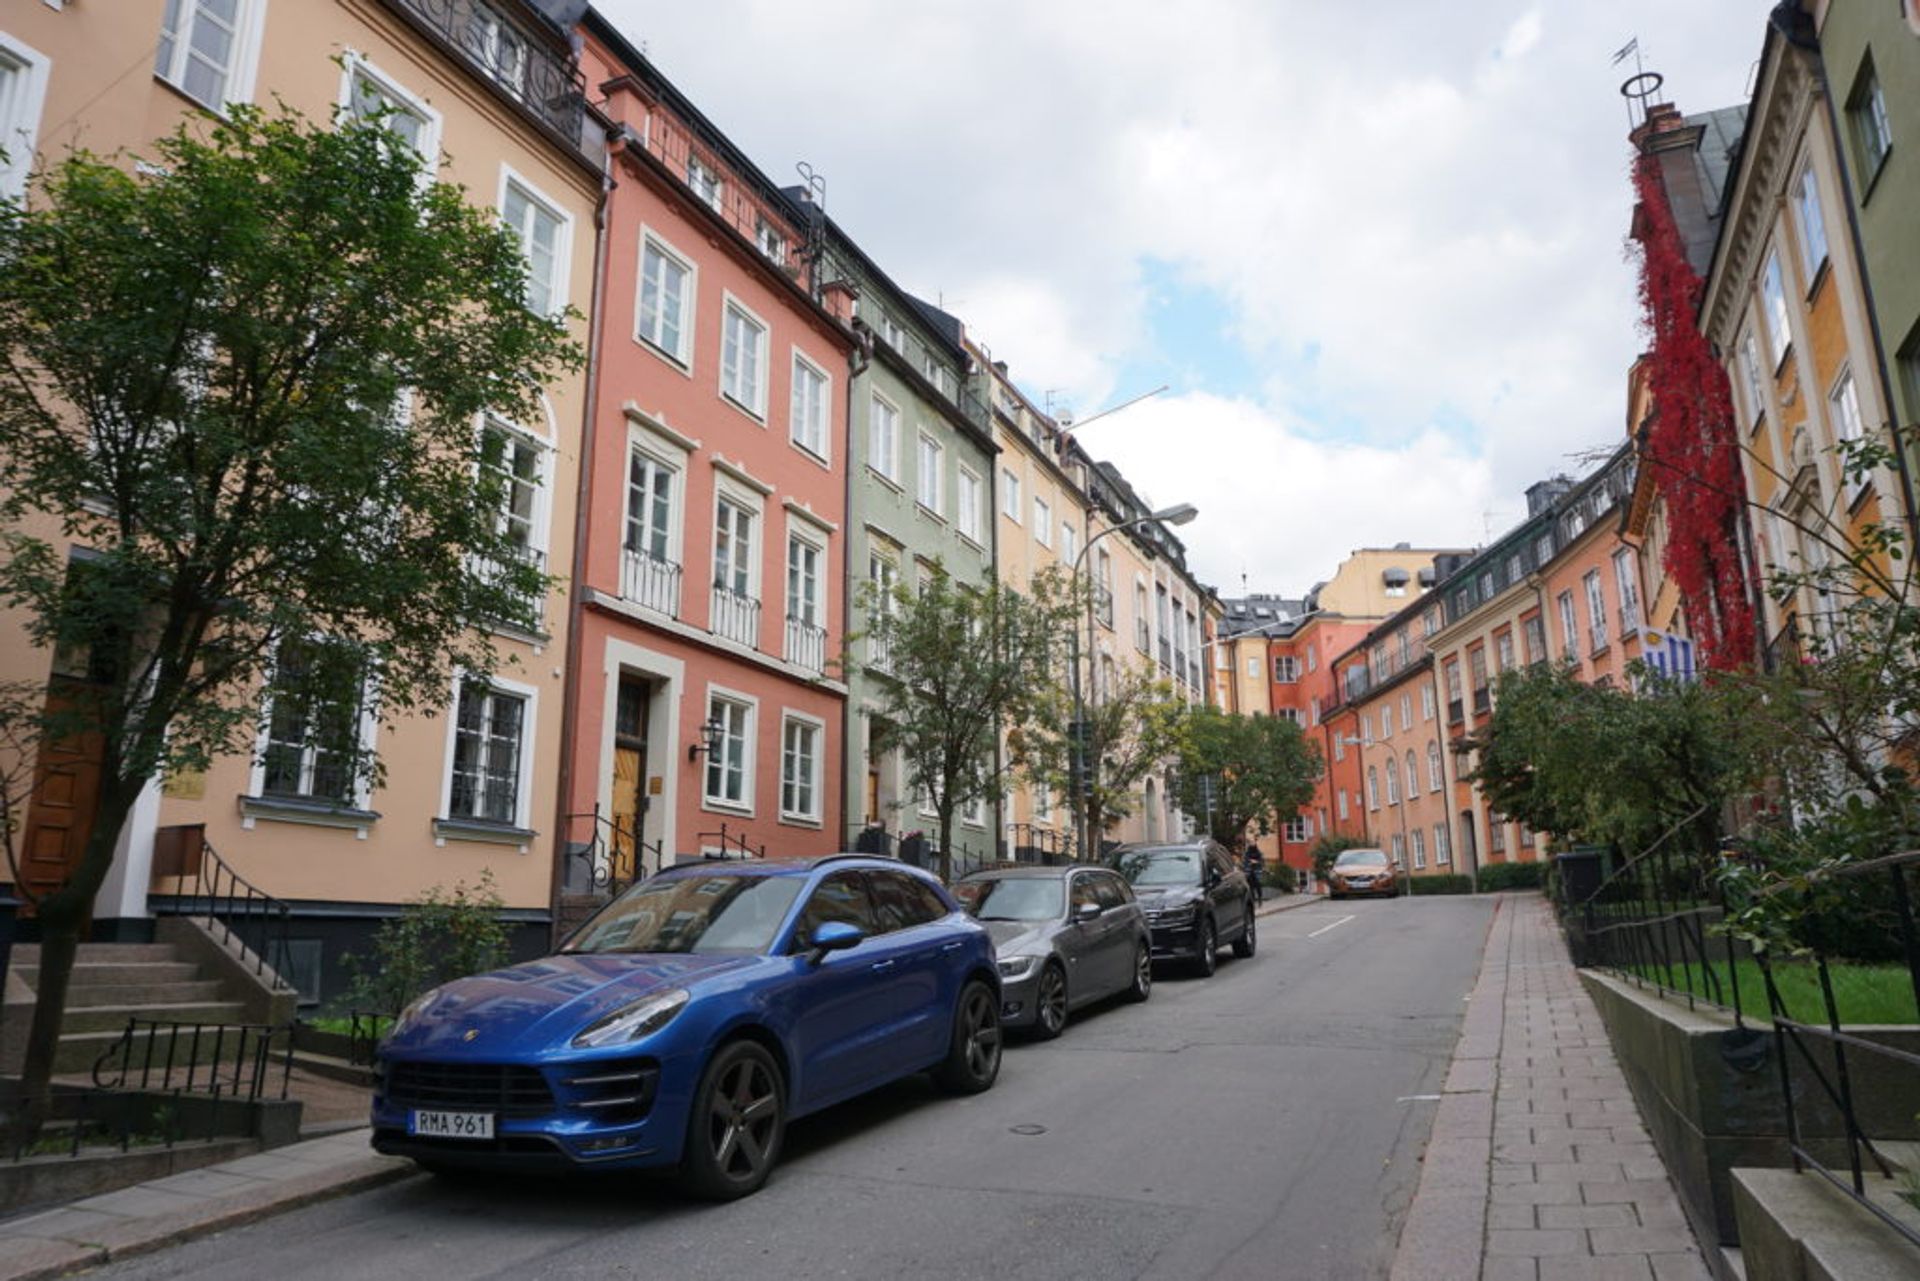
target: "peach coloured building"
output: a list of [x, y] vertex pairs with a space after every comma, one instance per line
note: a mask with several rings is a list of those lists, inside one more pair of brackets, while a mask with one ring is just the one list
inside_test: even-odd
[[804, 214], [614, 28], [594, 13], [583, 24], [582, 72], [611, 123], [599, 350], [582, 506], [583, 545], [573, 603], [577, 617], [562, 823], [567, 848], [557, 887], [564, 896], [698, 854], [810, 855], [841, 849], [846, 688], [839, 669], [846, 609], [846, 391], [854, 342], [845, 295], [813, 295]]
[[[379, 103], [429, 165], [520, 234], [529, 248], [529, 305], [556, 312], [573, 307], [572, 337], [588, 341], [602, 157], [566, 34], [522, 0], [475, 0], [472, 25], [449, 26], [444, 8], [417, 0], [176, 0], [117, 0], [113, 3], [9, 4], [0, 15], [0, 44], [33, 53], [34, 149], [49, 161], [76, 145], [135, 161], [154, 138], [182, 124], [202, 129], [230, 104], [284, 102], [313, 121]], [[373, 708], [360, 709], [363, 737], [386, 764], [385, 782], [375, 789], [334, 786], [311, 763], [316, 746], [304, 730], [264, 717], [259, 751], [217, 759], [207, 771], [154, 784], [136, 805], [114, 869], [95, 904], [95, 939], [139, 939], [150, 935], [152, 911], [168, 909], [179, 883], [155, 875], [154, 843], [209, 850], [240, 876], [291, 906], [290, 945], [278, 962], [310, 1001], [338, 994], [341, 954], [423, 890], [492, 874], [523, 952], [543, 946], [548, 936], [569, 615], [566, 593], [555, 588], [534, 631], [498, 631], [499, 674], [488, 684], [455, 679], [445, 714], [381, 724]], [[574, 501], [585, 411], [584, 373], [564, 374], [542, 388], [542, 412], [532, 421], [485, 420], [475, 430], [494, 434], [513, 469], [507, 512], [528, 557], [563, 576], [573, 557]], [[44, 789], [28, 819], [30, 843], [53, 861], [72, 856], [83, 842], [85, 815], [59, 814]], [[0, 645], [0, 679], [48, 680], [51, 655], [16, 642]], [[18, 618], [0, 622], [17, 639]]]
[[1452, 760], [1446, 766], [1451, 799], [1451, 846], [1457, 870], [1470, 873], [1488, 863], [1536, 861], [1546, 856], [1543, 837], [1489, 809], [1478, 789], [1465, 779], [1474, 764], [1462, 739], [1491, 719], [1499, 676], [1522, 666], [1549, 662], [1567, 664], [1581, 680], [1622, 685], [1628, 664], [1640, 653], [1642, 618], [1639, 556], [1620, 536], [1627, 499], [1633, 488], [1633, 455], [1625, 446], [1578, 483], [1561, 476], [1528, 488], [1529, 517], [1458, 568], [1437, 589], [1445, 607], [1437, 629], [1425, 639], [1437, 673], [1437, 694]]

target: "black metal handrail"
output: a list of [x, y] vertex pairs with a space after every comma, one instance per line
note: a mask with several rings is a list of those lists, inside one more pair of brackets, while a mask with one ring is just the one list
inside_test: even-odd
[[457, 53], [484, 79], [489, 81], [571, 145], [578, 146], [585, 112], [585, 85], [583, 72], [542, 37], [508, 14], [506, 6], [483, 0], [386, 0], [390, 4]]
[[638, 816], [626, 823], [602, 813], [597, 803], [592, 811], [566, 815], [564, 846], [566, 862], [562, 883], [564, 892], [610, 897], [666, 866], [662, 842], [646, 843], [640, 829]]
[[[1715, 869], [1720, 858], [1741, 856], [1720, 850], [1678, 854], [1668, 839], [1698, 818], [1702, 810], [1690, 815], [1607, 877], [1583, 903], [1565, 905], [1571, 934], [1577, 921], [1583, 963], [1612, 969], [1639, 986], [1650, 981], [1664, 995], [1683, 997], [1691, 1009], [1701, 999], [1730, 1013], [1738, 1031], [1746, 1028], [1739, 978], [1742, 960], [1758, 969], [1768, 1007], [1792, 1168], [1817, 1174], [1920, 1247], [1920, 1235], [1869, 1197], [1865, 1177], [1868, 1160], [1886, 1177], [1893, 1170], [1862, 1126], [1848, 1057], [1866, 1054], [1920, 1073], [1920, 1055], [1843, 1028], [1826, 945], [1833, 916], [1814, 901], [1822, 887], [1883, 875], [1893, 905], [1897, 936], [1916, 1010], [1920, 1012], [1920, 945], [1909, 878], [1920, 865], [1920, 851], [1908, 851], [1816, 871], [1802, 880], [1777, 882], [1742, 902], [1729, 902]], [[1785, 895], [1798, 895], [1798, 918], [1814, 928], [1802, 939], [1817, 983], [1823, 1022], [1796, 1018], [1780, 988], [1780, 968], [1767, 948], [1747, 945], [1721, 924], [1728, 912]], [[1814, 1155], [1803, 1127], [1808, 1097], [1823, 1098], [1841, 1117], [1848, 1168], [1844, 1177]], [[1811, 1089], [1798, 1088], [1796, 1075], [1811, 1079]], [[1814, 1047], [1825, 1044], [1829, 1058], [1824, 1062]]]
[[[717, 831], [697, 833], [697, 839], [701, 844], [703, 856], [724, 859], [763, 859], [767, 856], [764, 843], [757, 845], [750, 842], [745, 831], [732, 832], [724, 820]], [[717, 846], [718, 853], [710, 855], [705, 852], [709, 840]]]
[[292, 906], [257, 887], [231, 868], [205, 840], [201, 824], [159, 829], [167, 840], [170, 858], [155, 861], [153, 875], [155, 882], [172, 880], [172, 889], [149, 894], [149, 907], [155, 914], [205, 918], [218, 932], [223, 944], [240, 946], [243, 961], [278, 990], [293, 990], [280, 968], [290, 965], [288, 935]]
[[287, 1097], [294, 1049], [292, 1024], [233, 1024], [152, 1020], [131, 1017], [120, 1036], [98, 1057], [91, 1072], [95, 1088], [109, 1090], [157, 1090], [201, 1094], [252, 1103], [268, 1093], [275, 1068], [279, 1068], [279, 1099]]

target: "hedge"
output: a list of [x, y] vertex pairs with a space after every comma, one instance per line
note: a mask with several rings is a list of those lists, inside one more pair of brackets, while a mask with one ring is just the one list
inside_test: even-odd
[[1537, 889], [1541, 887], [1546, 864], [1533, 862], [1529, 863], [1504, 863], [1483, 865], [1478, 872], [1478, 884], [1480, 892], [1490, 892], [1509, 889]]
[[1408, 892], [1415, 895], [1462, 895], [1472, 893], [1472, 882], [1469, 876], [1462, 874], [1432, 874], [1411, 877], [1408, 882]]

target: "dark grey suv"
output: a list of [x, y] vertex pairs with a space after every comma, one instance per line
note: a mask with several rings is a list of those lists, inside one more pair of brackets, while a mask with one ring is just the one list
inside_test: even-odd
[[1252, 957], [1257, 946], [1253, 891], [1245, 873], [1218, 842], [1204, 838], [1186, 842], [1149, 845], [1123, 845], [1110, 856], [1109, 863], [1129, 882], [1139, 900], [1152, 933], [1153, 958], [1188, 960], [1203, 977], [1214, 973], [1220, 944], [1230, 942], [1237, 957]]
[[1122, 992], [1137, 1002], [1149, 998], [1152, 980], [1152, 955], [1148, 929], [1135, 897], [1123, 879], [1106, 868], [1031, 866], [980, 871], [952, 885], [952, 893], [987, 929], [994, 940], [1002, 988], [1001, 1024], [1010, 1027], [1029, 1027], [1042, 1039], [1060, 1035], [1071, 1010]]

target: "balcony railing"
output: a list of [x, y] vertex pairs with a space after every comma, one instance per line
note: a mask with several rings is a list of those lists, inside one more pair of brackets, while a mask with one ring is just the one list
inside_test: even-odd
[[682, 569], [677, 563], [658, 558], [642, 550], [630, 548], [623, 552], [621, 591], [623, 598], [669, 617], [677, 617], [680, 609]]
[[786, 621], [785, 644], [785, 657], [790, 663], [817, 674], [824, 670], [826, 651], [826, 633], [824, 629], [800, 619], [789, 617]]
[[750, 647], [758, 647], [760, 601], [717, 584], [713, 589], [709, 630], [717, 636]]
[[890, 639], [880, 635], [871, 634], [866, 638], [867, 662], [868, 667], [883, 673], [891, 674], [893, 670]]
[[504, 560], [476, 557], [471, 562], [476, 575], [490, 587], [500, 591], [502, 607], [498, 621], [513, 626], [524, 626], [539, 629], [544, 623], [545, 590], [527, 594], [520, 591], [512, 580], [526, 567], [544, 575], [546, 568], [545, 552], [531, 548], [519, 548], [512, 559]]
[[489, 0], [388, 0], [389, 4], [459, 53], [481, 76], [498, 86], [543, 124], [553, 129], [571, 145], [579, 145], [585, 108], [584, 76], [573, 62], [544, 37]]

